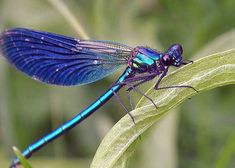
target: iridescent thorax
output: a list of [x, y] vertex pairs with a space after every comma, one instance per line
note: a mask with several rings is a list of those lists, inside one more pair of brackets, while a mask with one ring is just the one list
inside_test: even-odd
[[133, 70], [137, 71], [138, 73], [149, 72], [158, 70], [161, 71], [164, 69], [164, 65], [162, 65], [160, 61], [163, 54], [154, 50], [150, 48], [144, 47], [136, 47], [135, 49], [134, 47], [132, 54], [132, 58], [129, 62], [129, 66], [131, 66]]

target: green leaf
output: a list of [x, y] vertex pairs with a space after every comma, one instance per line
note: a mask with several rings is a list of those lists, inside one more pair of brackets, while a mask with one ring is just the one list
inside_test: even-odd
[[229, 162], [232, 162], [233, 158], [233, 157], [235, 154], [235, 134], [233, 133], [232, 133], [227, 140], [227, 142], [224, 147], [224, 148], [221, 152], [220, 156], [217, 159], [215, 163], [215, 166], [213, 167], [218, 168], [229, 167]]
[[[135, 119], [136, 125], [132, 122], [131, 118], [127, 115], [120, 120], [114, 126], [105, 137], [101, 143], [90, 166], [92, 168], [117, 168], [126, 167], [127, 162], [134, 151], [138, 141], [138, 137], [161, 118], [164, 114], [181, 103], [186, 99], [198, 94], [194, 90], [186, 88], [181, 88], [162, 90], [156, 91], [153, 87], [148, 90], [146, 94], [154, 100], [158, 107], [156, 110], [149, 100], [142, 98], [137, 105], [137, 108], [131, 112]], [[200, 93], [218, 87], [235, 83], [235, 49], [203, 57], [192, 64], [189, 64], [181, 68], [166, 76], [161, 82], [160, 86], [189, 85], [197, 89]]]
[[18, 148], [14, 147], [13, 146], [13, 150], [16, 155], [20, 160], [21, 164], [24, 168], [32, 168], [25, 157], [22, 155]]

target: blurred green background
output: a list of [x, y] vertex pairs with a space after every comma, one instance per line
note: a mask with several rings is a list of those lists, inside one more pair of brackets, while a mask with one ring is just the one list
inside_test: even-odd
[[[211, 53], [235, 47], [235, 0], [184, 0], [180, 1], [160, 0], [80, 0], [63, 1], [75, 15], [91, 39], [109, 40], [126, 44], [131, 46], [146, 45], [162, 51], [174, 42], [181, 43], [184, 48], [184, 57], [193, 60]], [[130, 163], [130, 167], [165, 168], [177, 168], [228, 167], [235, 168], [235, 110], [234, 106], [235, 96], [234, 86], [228, 86], [200, 94], [187, 101], [166, 116], [146, 133], [142, 136], [135, 155]], [[13, 69], [0, 56], [0, 167], [7, 167], [13, 154], [12, 146], [16, 146], [22, 150], [28, 145], [69, 119], [86, 107], [106, 90], [117, 78], [121, 71], [103, 80], [85, 86], [66, 88], [46, 85], [32, 80]], [[88, 167], [100, 142], [107, 132], [125, 113], [116, 100], [112, 99], [94, 114], [63, 137], [48, 145], [30, 159], [33, 167], [58, 167], [75, 167], [79, 168]], [[70, 26], [65, 18], [46, 0], [37, 1], [27, 0], [0, 0], [0, 30], [11, 27], [24, 27], [57, 33], [80, 38], [75, 30]], [[138, 94], [133, 93], [132, 97], [136, 102], [139, 98]], [[120, 96], [128, 103], [125, 94], [121, 91]], [[152, 84], [150, 83], [142, 87], [144, 91]]]

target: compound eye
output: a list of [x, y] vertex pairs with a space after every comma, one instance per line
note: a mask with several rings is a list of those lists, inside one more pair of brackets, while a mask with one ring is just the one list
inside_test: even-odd
[[164, 65], [168, 66], [172, 64], [172, 58], [169, 56], [171, 55], [165, 54], [162, 59], [164, 64]]

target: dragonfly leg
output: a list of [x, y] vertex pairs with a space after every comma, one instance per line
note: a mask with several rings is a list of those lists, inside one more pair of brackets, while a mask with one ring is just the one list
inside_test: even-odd
[[[138, 89], [136, 88], [140, 85], [146, 82], [151, 80], [157, 76], [159, 74], [152, 73], [154, 74], [150, 74], [142, 76], [134, 77], [127, 79], [122, 83], [128, 87], [128, 89], [126, 91], [128, 99], [131, 105], [132, 106], [133, 106], [131, 101], [129, 97], [130, 97], [129, 95], [130, 91], [134, 90], [138, 93], [145, 97], [149, 100], [150, 100], [153, 105], [154, 105], [156, 109], [157, 107], [153, 100]], [[137, 82], [138, 80], [138, 83], [133, 84], [135, 85], [130, 85], [130, 83]]]
[[[126, 84], [133, 82], [139, 81], [137, 82], [139, 83], [136, 83], [132, 86], [136, 88], [140, 85], [155, 78], [157, 75], [158, 74], [148, 74], [150, 75], [143, 76], [137, 80], [134, 78], [130, 78], [133, 80], [131, 81], [132, 82], [128, 81], [128, 78], [125, 82], [124, 80], [125, 84]], [[131, 91], [132, 89], [132, 87], [130, 87], [126, 90]]]
[[199, 93], [199, 91], [193, 87], [188, 85], [178, 85], [180, 86], [175, 85], [177, 86], [172, 86], [160, 87], [154, 88], [157, 90], [169, 89], [174, 88], [188, 88], [192, 89], [197, 93]]
[[157, 106], [151, 98], [138, 89], [134, 86], [131, 85], [127, 83], [125, 83], [129, 88], [128, 87], [127, 92], [130, 92], [131, 90], [135, 90], [135, 91], [143, 96], [151, 102], [155, 107], [157, 110]]
[[183, 60], [185, 61], [181, 64], [186, 65], [190, 63], [193, 63], [193, 61], [191, 60]]
[[[129, 83], [142, 82], [139, 84], [145, 83], [145, 82], [150, 80], [157, 76], [159, 74], [151, 73], [153, 74], [141, 75], [125, 79], [122, 83], [122, 84], [126, 85], [124, 84]], [[139, 85], [138, 83], [137, 87]]]
[[168, 71], [168, 67], [167, 67], [160, 76], [154, 88], [157, 90], [158, 90], [161, 80], [165, 77]]
[[126, 90], [126, 94], [130, 105], [132, 111], [134, 109], [132, 99], [131, 101], [130, 95], [130, 91]]
[[125, 83], [125, 84], [128, 88], [126, 90], [126, 94], [129, 101], [129, 103], [131, 107], [132, 111], [134, 109], [133, 104], [130, 97], [130, 93], [133, 89], [134, 86], [137, 90], [137, 86], [141, 85], [143, 83], [147, 81], [145, 80], [143, 80], [141, 81], [140, 82], [136, 84], [131, 87], [128, 86], [128, 83]]
[[[155, 77], [150, 77], [152, 78], [147, 78], [133, 85], [133, 87], [137, 88], [138, 86], [144, 83], [153, 79]], [[134, 88], [130, 87], [126, 90], [130, 91], [133, 90], [133, 89]]]
[[161, 81], [166, 75], [168, 71], [168, 68], [165, 69], [165, 70], [159, 78], [155, 86], [155, 90], [169, 89], [172, 88], [188, 88], [192, 89], [196, 92], [198, 93], [199, 91], [194, 88], [194, 87], [187, 85], [171, 86], [161, 87], [159, 87]]
[[130, 116], [134, 124], [136, 124], [136, 123], [133, 116], [132, 115], [126, 107], [123, 102], [120, 98], [116, 92], [111, 89], [113, 93], [113, 94], [121, 105], [129, 116]]

